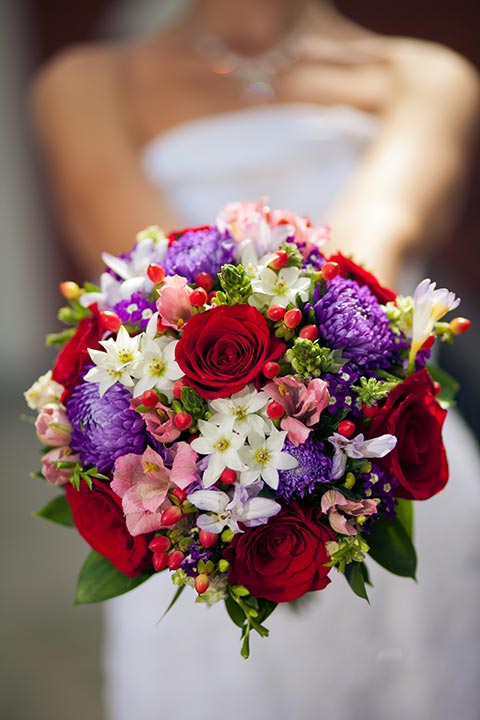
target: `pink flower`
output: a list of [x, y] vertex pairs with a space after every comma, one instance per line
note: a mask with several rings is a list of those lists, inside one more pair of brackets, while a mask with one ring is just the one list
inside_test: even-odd
[[114, 468], [114, 477], [110, 486], [122, 499], [122, 505], [126, 519], [127, 528], [132, 536], [153, 532], [163, 527], [160, 519], [163, 511], [172, 505], [168, 497], [168, 492], [176, 486], [184, 488], [191, 484], [197, 477], [195, 469], [196, 453], [188, 444], [182, 442], [172, 449], [174, 453], [172, 469], [166, 467], [161, 456], [149, 447], [141, 456], [130, 453], [117, 459]]
[[163, 285], [159, 290], [159, 297], [156, 304], [160, 316], [164, 325], [179, 329], [189, 320], [192, 315], [192, 306], [189, 299], [192, 289], [188, 286], [186, 278], [178, 275], [165, 277]]
[[65, 484], [70, 480], [74, 468], [60, 469], [56, 468], [56, 463], [76, 463], [80, 461], [80, 456], [72, 453], [71, 449], [67, 446], [62, 447], [57, 447], [44, 454], [42, 458], [42, 473], [49, 484], [53, 486], [60, 486]]
[[329, 396], [327, 383], [318, 378], [309, 381], [308, 386], [292, 377], [280, 377], [265, 385], [263, 389], [271, 398], [281, 404], [287, 416], [281, 419], [281, 428], [287, 432], [288, 439], [297, 446], [305, 442], [311, 431], [312, 426], [318, 423], [321, 413], [329, 405]]
[[216, 222], [217, 226], [222, 230], [228, 229], [231, 234], [238, 243], [250, 236], [252, 232], [256, 233], [256, 229], [259, 223], [262, 219], [268, 221], [269, 208], [266, 204], [266, 198], [261, 198], [257, 203], [244, 201], [228, 203], [218, 214]]
[[328, 514], [330, 524], [333, 530], [338, 533], [352, 536], [357, 534], [357, 529], [354, 518], [361, 516], [376, 514], [377, 510], [377, 505], [375, 501], [370, 499], [359, 501], [348, 500], [343, 494], [336, 490], [329, 490], [322, 496], [321, 507], [322, 513]]
[[297, 215], [289, 211], [279, 210], [275, 210], [271, 212], [270, 223], [272, 227], [284, 224], [288, 224], [294, 229], [295, 239], [296, 241], [305, 245], [302, 249], [303, 254], [307, 256], [315, 249], [319, 249], [328, 241], [330, 233], [330, 229], [328, 225], [313, 226], [309, 217]]
[[64, 408], [53, 402], [42, 407], [35, 423], [36, 432], [40, 440], [45, 444], [51, 446], [64, 446], [70, 443], [72, 427], [65, 412]]
[[[181, 432], [174, 423], [175, 412], [169, 407], [164, 405], [159, 401], [154, 407], [142, 414], [142, 418], [144, 419], [148, 433], [156, 440], [162, 443], [169, 443], [173, 442], [180, 436]], [[133, 398], [131, 402], [131, 408], [135, 408], [142, 403], [141, 397], [137, 398]]]

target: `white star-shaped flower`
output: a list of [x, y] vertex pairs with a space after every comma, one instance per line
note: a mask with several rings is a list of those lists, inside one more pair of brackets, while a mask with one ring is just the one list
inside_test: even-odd
[[248, 436], [249, 445], [242, 448], [239, 454], [241, 459], [248, 468], [240, 473], [240, 483], [246, 487], [260, 478], [273, 489], [277, 489], [279, 482], [278, 470], [292, 469], [298, 466], [298, 461], [288, 453], [282, 451], [287, 433], [274, 429], [271, 435], [267, 438], [254, 434]]
[[236, 471], [242, 471], [247, 469], [240, 459], [239, 452], [245, 442], [245, 437], [235, 432], [230, 428], [222, 428], [213, 423], [199, 419], [200, 436], [191, 442], [191, 447], [198, 453], [210, 456], [208, 466], [203, 475], [202, 480], [204, 487], [209, 487], [217, 481], [225, 468], [229, 468]]
[[241, 434], [246, 435], [252, 432], [264, 437], [272, 427], [272, 422], [260, 414], [266, 407], [270, 397], [265, 393], [257, 391], [251, 384], [229, 398], [212, 400], [209, 404], [214, 413], [209, 420], [224, 428], [229, 427]]
[[102, 397], [107, 390], [118, 381], [126, 387], [132, 387], [134, 383], [132, 376], [137, 363], [143, 358], [139, 348], [141, 336], [130, 337], [125, 327], [121, 326], [115, 339], [111, 338], [105, 341], [99, 341], [105, 351], [89, 349], [89, 354], [96, 367], [90, 369], [85, 376], [85, 381], [99, 383], [99, 393]]
[[277, 304], [284, 306], [295, 303], [298, 294], [303, 302], [307, 300], [311, 284], [311, 280], [306, 277], [302, 277], [300, 269], [296, 267], [286, 267], [277, 272], [268, 267], [264, 267], [259, 270], [257, 275], [252, 281], [252, 286], [253, 294], [249, 300], [250, 303], [256, 307], [262, 307], [266, 305]]

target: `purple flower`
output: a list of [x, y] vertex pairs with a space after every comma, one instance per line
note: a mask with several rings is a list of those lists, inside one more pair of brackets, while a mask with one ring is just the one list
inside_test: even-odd
[[119, 302], [114, 306], [114, 310], [120, 318], [124, 324], [139, 324], [140, 329], [145, 329], [152, 315], [156, 310], [156, 306], [155, 301], [152, 302], [146, 299], [141, 292], [134, 292], [130, 298]]
[[195, 277], [201, 272], [209, 273], [214, 279], [224, 264], [229, 263], [232, 259], [235, 244], [228, 231], [222, 232], [213, 226], [205, 230], [189, 230], [175, 242], [168, 250], [163, 266], [168, 275], [180, 275], [184, 277], [191, 283], [195, 281]]
[[314, 306], [315, 314], [321, 338], [333, 349], [342, 349], [342, 357], [351, 359], [355, 364], [363, 368], [389, 368], [396, 346], [395, 336], [389, 327], [389, 320], [380, 305], [367, 286], [360, 287], [356, 282], [337, 276], [327, 284], [325, 295], [320, 295], [320, 286], [316, 287], [316, 302]]
[[292, 443], [287, 439], [283, 449], [295, 458], [298, 462], [298, 466], [292, 469], [279, 471], [279, 485], [276, 494], [288, 501], [294, 496], [304, 497], [307, 493], [311, 493], [317, 483], [329, 482], [331, 478], [332, 460], [323, 453], [324, 444], [308, 438], [306, 442], [297, 446]]
[[[372, 466], [371, 471], [362, 475], [364, 482], [364, 495], [369, 498], [375, 498], [381, 500], [378, 506], [379, 514], [383, 513], [385, 517], [392, 518], [396, 517], [396, 510], [397, 500], [394, 493], [399, 484], [398, 480], [382, 469], [378, 463], [372, 462]], [[368, 518], [362, 529], [367, 532], [379, 516]]]
[[101, 473], [111, 469], [117, 458], [129, 453], [142, 454], [146, 445], [145, 423], [141, 415], [130, 408], [131, 394], [125, 387], [118, 383], [114, 385], [100, 398], [98, 384], [81, 382], [73, 391], [66, 404], [67, 415], [73, 427], [70, 447], [74, 453], [79, 453], [82, 463], [89, 466], [96, 466]]
[[198, 576], [198, 564], [201, 559], [206, 562], [212, 557], [213, 551], [205, 548], [199, 542], [193, 541], [188, 547], [185, 557], [180, 567], [181, 567], [188, 576], [193, 577]]
[[336, 373], [326, 373], [321, 378], [327, 382], [330, 396], [330, 402], [327, 409], [330, 414], [334, 414], [342, 409], [348, 409], [355, 417], [361, 417], [362, 413], [355, 403], [356, 397], [352, 390], [352, 385], [356, 383], [361, 374], [353, 362], [348, 362]]

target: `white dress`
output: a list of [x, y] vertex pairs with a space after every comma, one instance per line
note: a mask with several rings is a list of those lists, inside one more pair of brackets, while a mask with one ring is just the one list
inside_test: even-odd
[[[111, 720], [203, 719], [330, 720], [477, 720], [480, 716], [480, 476], [475, 444], [457, 414], [447, 419], [447, 440], [452, 476], [445, 491], [425, 503], [416, 504], [416, 544], [419, 556], [418, 582], [393, 576], [369, 562], [372, 579], [371, 606], [353, 595], [344, 578], [332, 571], [332, 583], [323, 591], [313, 594], [300, 614], [281, 606], [267, 622], [272, 634], [269, 639], [253, 638], [250, 660], [241, 659], [239, 629], [231, 623], [222, 604], [209, 608], [194, 603], [195, 593], [187, 588], [172, 612], [157, 625], [175, 590], [166, 571], [131, 593], [107, 602], [105, 660], [106, 700]], [[248, 109], [186, 123], [149, 143], [141, 157], [147, 174], [155, 181], [187, 226], [213, 221], [216, 211], [228, 201], [269, 196], [271, 206], [308, 214], [318, 223], [354, 170], [379, 127], [375, 118], [347, 108], [324, 109], [303, 104]]]

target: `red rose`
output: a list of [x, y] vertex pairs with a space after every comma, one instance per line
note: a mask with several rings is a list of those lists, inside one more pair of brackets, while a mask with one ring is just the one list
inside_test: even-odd
[[388, 288], [381, 285], [375, 276], [364, 268], [349, 258], [344, 256], [340, 252], [327, 258], [331, 262], [335, 262], [339, 264], [341, 277], [348, 277], [354, 280], [361, 286], [366, 285], [382, 305], [390, 301], [394, 301], [397, 297], [395, 292]]
[[89, 309], [93, 312], [93, 317], [83, 318], [80, 322], [75, 333], [62, 349], [57, 357], [57, 359], [52, 371], [52, 378], [68, 390], [74, 387], [78, 382], [79, 375], [87, 363], [91, 362], [87, 348], [100, 349], [99, 341], [102, 337], [105, 331], [101, 325], [98, 318], [99, 313], [96, 305], [91, 305]]
[[135, 577], [148, 567], [151, 562], [151, 554], [148, 548], [148, 538], [144, 535], [132, 537], [128, 531], [126, 525], [120, 499], [106, 484], [94, 478], [91, 491], [83, 480], [78, 491], [69, 483], [65, 486], [66, 496], [71, 508], [75, 524], [80, 534], [94, 550], [108, 559], [121, 572], [131, 577]]
[[288, 602], [303, 596], [306, 592], [323, 589], [330, 581], [328, 575], [330, 568], [324, 566], [330, 559], [325, 545], [335, 537], [331, 529], [317, 520], [318, 509], [292, 502], [264, 525], [247, 529], [244, 533], [235, 535], [231, 544], [224, 553], [230, 564], [229, 583], [244, 585], [254, 596], [277, 602]]
[[257, 378], [266, 362], [277, 359], [285, 351], [286, 345], [272, 334], [262, 314], [252, 306], [246, 305], [220, 306], [194, 316], [188, 322], [182, 337], [176, 346], [175, 357], [189, 384], [205, 399], [223, 398], [240, 391], [249, 383]]
[[427, 499], [442, 490], [448, 479], [448, 465], [442, 439], [442, 428], [446, 413], [435, 399], [433, 382], [426, 369], [422, 369], [394, 388], [372, 421], [368, 434], [369, 438], [388, 433], [397, 436], [397, 446], [380, 462], [401, 482], [396, 494], [400, 497], [419, 500]]

